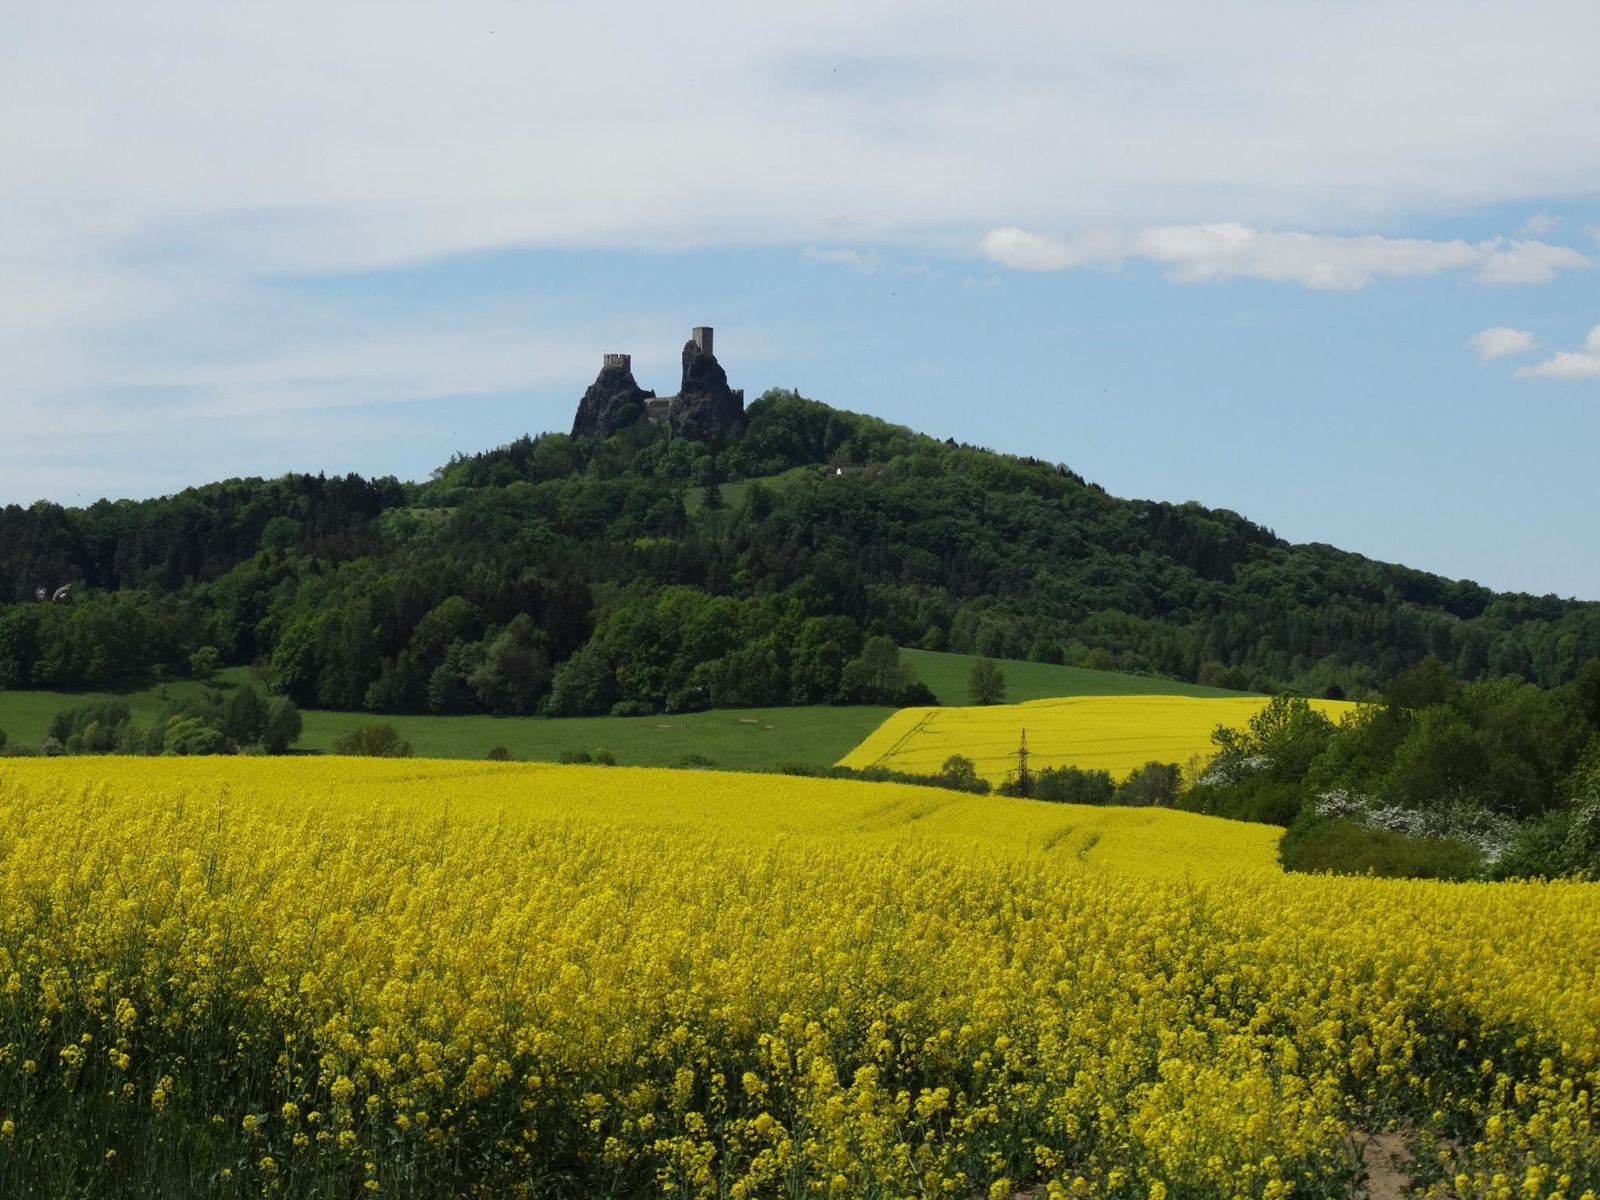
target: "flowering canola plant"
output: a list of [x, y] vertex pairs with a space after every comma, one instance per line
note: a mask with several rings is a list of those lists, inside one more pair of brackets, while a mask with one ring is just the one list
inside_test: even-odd
[[1591, 1099], [1600, 1065], [1600, 888], [1582, 883], [1467, 885], [1283, 876], [1274, 869], [1271, 831], [1164, 811], [1073, 808], [888, 785], [713, 773], [381, 760], [76, 760], [0, 761], [0, 1195], [342, 1196], [1008, 1197], [1026, 1187], [1051, 1197], [1319, 1197], [1357, 1194], [1361, 1170], [1353, 1132], [1401, 1121], [1422, 1131], [1418, 1186], [1465, 1198], [1593, 1197], [1600, 1175]]
[[[1025, 730], [1033, 769], [1070, 766], [1086, 770], [1104, 770], [1119, 780], [1151, 761], [1185, 765], [1212, 755], [1211, 734], [1219, 725], [1240, 729], [1269, 702], [1267, 697], [1215, 698], [1159, 695], [1117, 695], [1055, 698], [1010, 705], [962, 707], [916, 707], [896, 711], [838, 764], [859, 769], [876, 766], [918, 774], [937, 773], [948, 756], [959, 753], [973, 760], [979, 776], [997, 784], [1015, 768], [1020, 740]], [[1312, 706], [1337, 722], [1357, 706], [1351, 702], [1312, 700]]]

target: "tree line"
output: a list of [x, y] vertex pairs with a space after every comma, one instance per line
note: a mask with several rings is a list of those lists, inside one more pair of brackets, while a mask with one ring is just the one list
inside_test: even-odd
[[[184, 670], [195, 651], [212, 646], [223, 664], [260, 664], [276, 692], [300, 706], [389, 713], [558, 714], [679, 711], [705, 706], [926, 701], [893, 649], [905, 646], [1123, 670], [1265, 692], [1367, 696], [1431, 656], [1457, 681], [1505, 678], [1555, 689], [1600, 654], [1600, 605], [1492, 591], [1317, 545], [1291, 545], [1231, 511], [1114, 498], [1067, 467], [942, 441], [780, 391], [751, 404], [748, 427], [717, 446], [679, 438], [645, 422], [603, 441], [548, 434], [449, 461], [424, 482], [294, 475], [274, 480], [231, 480], [148, 501], [102, 501], [78, 510], [45, 503], [0, 509], [0, 688], [86, 689]], [[711, 488], [722, 502], [690, 509], [687, 493]], [[69, 585], [65, 603], [35, 600]]]

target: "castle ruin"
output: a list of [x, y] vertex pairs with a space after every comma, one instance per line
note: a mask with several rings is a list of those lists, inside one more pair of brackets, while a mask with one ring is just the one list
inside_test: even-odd
[[672, 435], [704, 441], [719, 441], [734, 427], [745, 423], [744, 392], [728, 386], [726, 374], [713, 353], [713, 327], [694, 327], [682, 353], [682, 373], [678, 393], [663, 397], [641, 388], [632, 374], [630, 353], [604, 353], [599, 375], [580, 400], [572, 431], [574, 437], [607, 437], [643, 419], [668, 428]]

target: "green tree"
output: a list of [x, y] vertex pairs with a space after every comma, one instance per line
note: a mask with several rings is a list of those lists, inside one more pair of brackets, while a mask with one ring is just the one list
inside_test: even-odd
[[952, 754], [943, 763], [940, 772], [941, 776], [961, 786], [974, 786], [979, 782], [975, 764], [971, 758], [958, 754]]
[[299, 522], [287, 516], [279, 515], [269, 519], [263, 528], [259, 543], [261, 549], [280, 555], [296, 548], [301, 542], [303, 535], [303, 528]]
[[519, 614], [486, 648], [481, 664], [469, 674], [466, 681], [481, 708], [497, 714], [526, 716], [533, 714], [550, 687], [552, 675], [547, 654], [538, 643], [538, 631], [528, 614]]
[[1303, 697], [1280, 695], [1273, 698], [1249, 720], [1247, 729], [1242, 731], [1220, 726], [1212, 733], [1213, 744], [1217, 746], [1219, 763], [1261, 760], [1273, 779], [1298, 782], [1305, 776], [1312, 762], [1328, 747], [1336, 728], [1331, 720], [1316, 709]]
[[844, 703], [909, 705], [937, 703], [928, 689], [917, 680], [914, 670], [901, 659], [899, 649], [890, 637], [882, 636], [868, 639], [859, 655], [846, 664], [841, 676], [840, 695]]
[[1132, 773], [1116, 791], [1115, 803], [1130, 806], [1155, 806], [1170, 807], [1178, 796], [1181, 780], [1181, 770], [1177, 765], [1152, 761]]
[[262, 731], [262, 745], [269, 754], [282, 755], [301, 737], [303, 730], [303, 720], [299, 709], [289, 697], [277, 697], [268, 705]]
[[195, 676], [207, 682], [213, 679], [221, 664], [221, 653], [215, 646], [203, 645], [196, 650], [189, 656], [189, 665]]
[[980, 658], [974, 663], [969, 675], [968, 686], [969, 700], [971, 704], [984, 706], [1004, 703], [1006, 692], [1006, 682], [1003, 670], [997, 663], [988, 658]]
[[556, 670], [546, 705], [546, 714], [550, 716], [589, 716], [606, 715], [616, 700], [616, 675], [603, 650], [590, 643], [581, 648]]
[[223, 725], [224, 730], [235, 743], [241, 746], [257, 744], [261, 741], [267, 713], [267, 705], [253, 685], [245, 685], [234, 693], [225, 706]]
[[1085, 770], [1070, 766], [1046, 768], [1036, 773], [1033, 779], [1033, 798], [1046, 801], [1086, 805], [1104, 805], [1112, 803], [1116, 793], [1116, 787], [1109, 773], [1103, 770]]

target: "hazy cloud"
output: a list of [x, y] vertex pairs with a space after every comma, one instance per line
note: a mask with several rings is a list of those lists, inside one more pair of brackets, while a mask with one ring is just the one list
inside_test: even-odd
[[1556, 229], [1561, 222], [1561, 217], [1542, 211], [1530, 216], [1522, 228], [1522, 232], [1538, 237], [1548, 235]]
[[808, 260], [847, 266], [858, 273], [867, 274], [875, 272], [883, 266], [882, 256], [874, 251], [863, 252], [858, 250], [846, 248], [820, 249], [808, 246], [803, 253]]
[[1532, 333], [1507, 327], [1492, 327], [1479, 332], [1467, 340], [1466, 346], [1477, 353], [1481, 361], [1486, 363], [1503, 356], [1525, 352], [1536, 346]]
[[1364, 287], [1377, 277], [1432, 275], [1445, 270], [1476, 267], [1473, 278], [1488, 283], [1530, 283], [1548, 281], [1558, 270], [1587, 267], [1591, 261], [1570, 248], [1499, 238], [1474, 245], [1461, 240], [1394, 239], [1375, 235], [1340, 236], [1258, 230], [1235, 222], [1184, 226], [1159, 226], [1136, 231], [1098, 229], [1063, 238], [1013, 228], [992, 230], [980, 244], [985, 257], [1014, 269], [1046, 271], [1098, 266], [1115, 267], [1132, 258], [1168, 265], [1168, 278], [1183, 282], [1215, 281], [1238, 277], [1291, 282], [1315, 289], [1352, 289]]
[[1495, 284], [1527, 284], [1548, 282], [1562, 269], [1580, 269], [1591, 265], [1590, 260], [1572, 248], [1551, 245], [1541, 242], [1498, 238], [1478, 246], [1481, 256], [1479, 268], [1472, 276], [1480, 282]]
[[1517, 374], [1524, 377], [1543, 377], [1567, 379], [1600, 378], [1600, 324], [1589, 332], [1582, 350], [1559, 352], [1541, 363], [1520, 369]]

